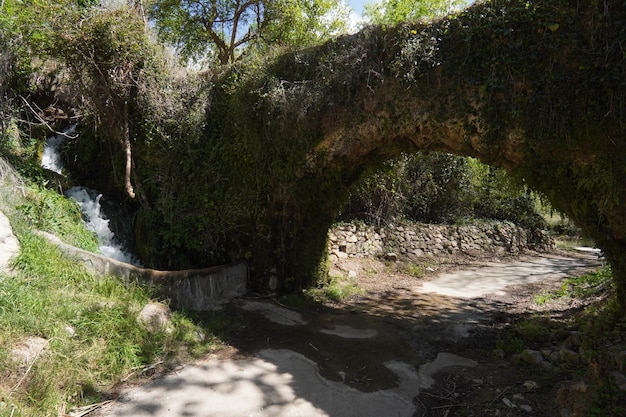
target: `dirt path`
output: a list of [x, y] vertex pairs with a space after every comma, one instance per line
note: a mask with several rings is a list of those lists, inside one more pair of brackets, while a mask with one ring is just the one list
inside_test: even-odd
[[[441, 260], [424, 265], [425, 276], [418, 278], [407, 274], [407, 264], [350, 259], [337, 266], [337, 271], [352, 276], [367, 293], [338, 304], [317, 305], [293, 309], [271, 299], [244, 299], [228, 307], [229, 312], [241, 318], [246, 326], [231, 333], [229, 348], [203, 361], [187, 365], [173, 373], [125, 393], [101, 416], [143, 416], [360, 416], [553, 416], [559, 414], [552, 400], [556, 390], [546, 372], [538, 366], [515, 366], [497, 345], [496, 334], [514, 319], [544, 309], [532, 302], [532, 295], [543, 289], [557, 288], [565, 277], [597, 268], [600, 264], [596, 255], [563, 256], [549, 255], [496, 262], [492, 260]], [[468, 269], [454, 271], [459, 264], [470, 265]]]

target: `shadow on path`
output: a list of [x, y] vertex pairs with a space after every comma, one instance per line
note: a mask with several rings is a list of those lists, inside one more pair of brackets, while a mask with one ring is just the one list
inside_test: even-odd
[[[211, 359], [191, 364], [143, 386], [128, 391], [101, 415], [106, 417], [181, 416], [231, 417], [310, 416], [355, 417], [402, 416], [411, 417], [417, 413], [420, 392], [435, 384], [433, 376], [442, 370], [457, 375], [485, 365], [479, 358], [464, 357], [475, 333], [488, 329], [510, 306], [496, 297], [512, 286], [530, 285], [538, 281], [555, 280], [599, 266], [597, 258], [572, 258], [553, 257], [512, 264], [495, 265], [444, 275], [414, 288], [397, 288], [378, 294], [369, 294], [348, 307], [334, 308], [318, 305], [299, 311], [287, 309], [270, 300], [242, 300], [227, 307], [229, 313], [241, 317], [246, 325], [233, 333], [228, 343], [239, 351], [238, 359]], [[440, 288], [445, 295], [438, 294], [436, 288]]]

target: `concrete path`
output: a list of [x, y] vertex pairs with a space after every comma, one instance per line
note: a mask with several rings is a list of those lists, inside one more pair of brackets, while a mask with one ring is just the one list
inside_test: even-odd
[[544, 257], [537, 258], [531, 261], [508, 264], [494, 264], [489, 266], [444, 274], [432, 281], [426, 282], [420, 287], [414, 289], [419, 292], [431, 293], [460, 298], [475, 298], [490, 294], [504, 294], [507, 287], [531, 284], [546, 280], [557, 280], [600, 265], [600, 261], [597, 256], [592, 255], [584, 258]]
[[475, 362], [446, 353], [440, 354], [434, 362], [422, 366], [417, 373], [412, 366], [399, 362], [390, 362], [385, 364], [399, 375], [398, 388], [370, 393], [361, 392], [342, 383], [325, 379], [318, 374], [316, 363], [298, 353], [287, 350], [264, 350], [258, 353], [258, 358], [249, 360], [223, 361], [215, 359], [187, 366], [179, 371], [131, 392], [116, 403], [107, 416], [158, 417], [186, 416], [253, 417], [289, 417], [332, 416], [377, 417], [384, 416], [411, 417], [415, 410], [412, 401], [421, 389], [430, 387], [433, 383], [431, 375], [440, 369], [450, 366], [476, 366]]
[[[394, 387], [371, 392], [362, 392], [347, 384], [345, 380], [329, 380], [320, 373], [321, 362], [317, 363], [300, 353], [286, 349], [261, 349], [252, 359], [234, 360], [211, 359], [188, 365], [162, 378], [128, 391], [98, 415], [102, 417], [184, 417], [353, 417], [411, 417], [416, 412], [415, 397], [424, 389], [431, 387], [434, 383], [433, 374], [450, 367], [456, 367], [459, 372], [479, 365], [472, 360], [446, 352], [439, 352], [433, 360], [409, 363], [398, 360], [381, 360], [382, 364], [398, 378]], [[558, 279], [599, 264], [597, 258], [577, 259], [558, 257], [544, 257], [529, 262], [495, 265], [444, 275], [415, 289], [414, 295], [419, 296], [419, 292], [434, 292], [451, 296], [469, 298], [506, 290], [507, 286], [524, 284], [546, 279]], [[329, 329], [313, 329], [302, 315], [272, 303], [257, 300], [243, 302], [242, 309], [261, 315], [274, 324], [285, 337], [294, 337], [299, 329], [310, 331], [311, 343], [318, 344], [314, 337], [333, 338], [348, 340], [357, 338], [364, 350], [368, 348], [368, 340], [384, 337], [374, 330], [352, 327], [344, 323]]]

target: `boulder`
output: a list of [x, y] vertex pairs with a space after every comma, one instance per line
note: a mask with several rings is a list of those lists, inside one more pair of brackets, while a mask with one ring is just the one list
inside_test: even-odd
[[19, 253], [19, 242], [13, 233], [9, 220], [1, 211], [0, 213], [0, 273], [5, 272], [5, 273], [10, 271], [10, 260]]
[[160, 303], [150, 303], [145, 305], [138, 315], [137, 321], [147, 329], [149, 333], [170, 332], [172, 327], [171, 322], [172, 313], [169, 307]]

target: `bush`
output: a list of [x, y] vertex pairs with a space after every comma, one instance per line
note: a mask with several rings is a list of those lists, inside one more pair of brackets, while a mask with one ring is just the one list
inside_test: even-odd
[[381, 171], [372, 174], [364, 179], [357, 189], [352, 192], [341, 216], [342, 220], [359, 219], [371, 224], [379, 225], [401, 219], [431, 223], [455, 223], [471, 218], [510, 221], [523, 227], [545, 229], [547, 225], [537, 208], [535, 196], [508, 176], [504, 170], [489, 167], [473, 159], [442, 153], [404, 155], [400, 159], [386, 163]]

